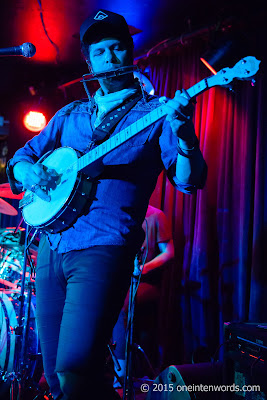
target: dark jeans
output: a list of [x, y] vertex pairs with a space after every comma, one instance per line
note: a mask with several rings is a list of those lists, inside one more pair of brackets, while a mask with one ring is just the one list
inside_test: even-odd
[[62, 393], [56, 372], [71, 372], [83, 377], [85, 385], [80, 394], [82, 399], [92, 399], [99, 398], [99, 393], [104, 390], [103, 381], [103, 368], [107, 343], [111, 337], [113, 329], [126, 296], [130, 281], [136, 249], [118, 246], [97, 246], [83, 250], [73, 251], [63, 254], [50, 250], [47, 239], [42, 238], [39, 246], [36, 279], [37, 321], [45, 374], [47, 380], [54, 398]]

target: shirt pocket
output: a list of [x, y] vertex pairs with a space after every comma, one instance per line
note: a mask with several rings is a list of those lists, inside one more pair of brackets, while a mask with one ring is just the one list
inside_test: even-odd
[[[124, 145], [128, 147], [136, 147], [144, 145], [148, 141], [155, 124], [154, 123], [149, 126], [145, 128], [138, 133], [134, 136], [126, 141], [125, 141]], [[118, 125], [117, 128], [113, 134], [114, 135], [119, 132], [126, 130], [133, 124], [146, 115], [148, 113], [145, 113], [137, 111], [130, 111], [123, 119]], [[135, 125], [134, 128], [136, 129]]]
[[148, 142], [150, 135], [153, 129], [153, 125], [151, 125], [143, 130], [127, 141], [126, 141], [125, 145], [129, 147], [135, 147], [144, 145], [147, 141]]

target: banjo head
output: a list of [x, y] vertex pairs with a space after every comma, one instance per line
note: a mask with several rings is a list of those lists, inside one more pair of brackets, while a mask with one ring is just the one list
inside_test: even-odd
[[[59, 182], [54, 190], [49, 188], [48, 193], [51, 198], [49, 202], [42, 199], [28, 190], [25, 193], [23, 201], [26, 202], [22, 210], [23, 217], [28, 224], [37, 228], [48, 225], [60, 212], [68, 202], [68, 200], [72, 193], [76, 182], [78, 173], [77, 170], [77, 163], [78, 157], [76, 151], [71, 148], [63, 147], [54, 151], [46, 157], [40, 162], [49, 169], [53, 169], [59, 176]], [[27, 198], [29, 198], [29, 202], [27, 203]]]

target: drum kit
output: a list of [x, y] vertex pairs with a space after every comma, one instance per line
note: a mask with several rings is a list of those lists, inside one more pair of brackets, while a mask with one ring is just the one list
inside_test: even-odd
[[[22, 218], [18, 227], [0, 228], [0, 398], [15, 400], [23, 399], [22, 394], [25, 387], [29, 388], [32, 383], [36, 368], [36, 364], [40, 358], [38, 334], [35, 317], [35, 278], [34, 274], [38, 247], [38, 240], [28, 232], [28, 228], [21, 228]], [[14, 207], [4, 200], [1, 197], [12, 199], [21, 199], [24, 195], [14, 195], [11, 190], [9, 184], [0, 184], [0, 213], [12, 216], [16, 216], [18, 213]], [[30, 236], [32, 240], [29, 241]]]

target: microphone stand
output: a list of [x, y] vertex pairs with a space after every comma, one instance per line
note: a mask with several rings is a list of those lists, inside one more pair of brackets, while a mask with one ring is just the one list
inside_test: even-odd
[[133, 276], [132, 274], [130, 289], [129, 294], [128, 317], [126, 337], [126, 348], [125, 352], [126, 366], [123, 389], [123, 400], [133, 400], [133, 390], [132, 367], [132, 361], [133, 339], [133, 324], [136, 294], [139, 284], [141, 276], [141, 271], [140, 267], [142, 263], [142, 253], [143, 252], [139, 251], [135, 258]]

